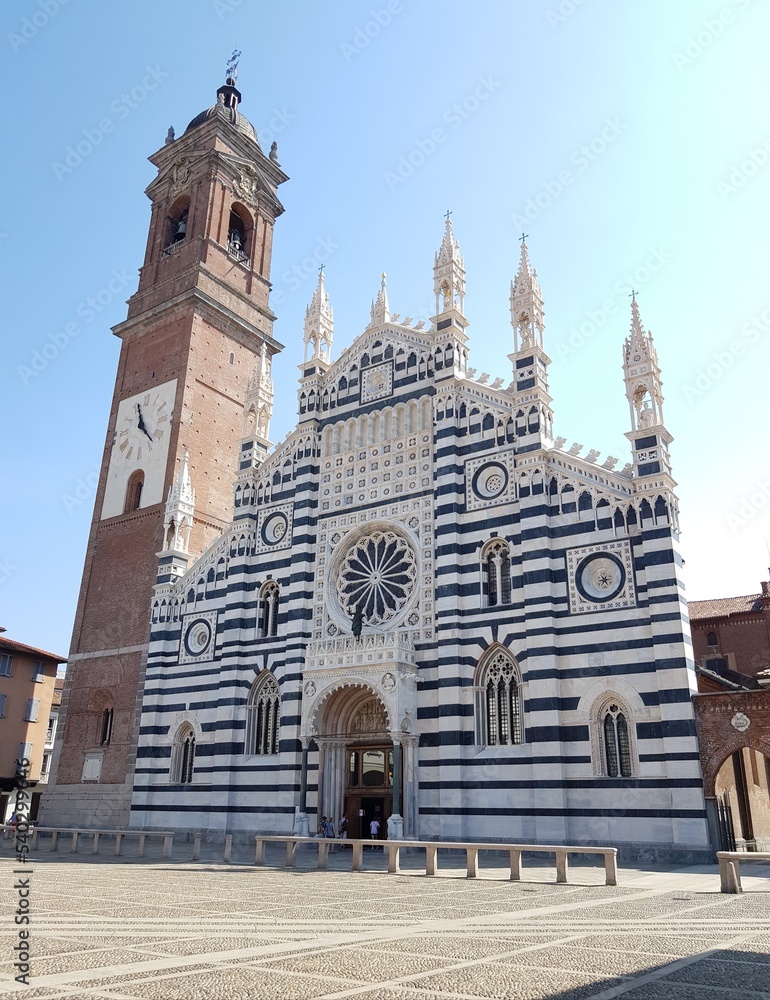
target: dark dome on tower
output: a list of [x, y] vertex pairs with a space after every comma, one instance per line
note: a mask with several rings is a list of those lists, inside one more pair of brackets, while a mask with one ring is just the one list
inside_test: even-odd
[[258, 144], [257, 131], [250, 121], [237, 110], [242, 96], [235, 86], [234, 78], [228, 78], [226, 84], [217, 90], [217, 103], [203, 111], [190, 121], [184, 133], [186, 133], [210, 120], [219, 116], [227, 120], [243, 135]]

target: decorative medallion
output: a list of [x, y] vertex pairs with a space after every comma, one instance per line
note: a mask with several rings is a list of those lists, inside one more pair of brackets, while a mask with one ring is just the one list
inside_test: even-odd
[[291, 504], [278, 505], [260, 510], [257, 531], [256, 548], [258, 552], [266, 552], [290, 547], [292, 540], [292, 519], [293, 509]]
[[382, 688], [386, 691], [392, 691], [396, 685], [396, 681], [394, 675], [389, 672], [384, 674], [381, 680], [381, 684]]
[[392, 390], [393, 374], [393, 369], [391, 361], [377, 366], [364, 370], [361, 377], [361, 403], [369, 402], [390, 395]]
[[350, 619], [358, 608], [362, 611], [365, 624], [377, 626], [387, 623], [398, 617], [415, 593], [417, 574], [417, 564], [412, 548], [404, 537], [391, 530], [375, 530], [361, 538], [350, 547], [341, 565], [336, 583], [336, 590], [340, 608]]
[[614, 598], [622, 589], [625, 583], [625, 571], [621, 561], [614, 555], [607, 553], [598, 555], [590, 556], [582, 561], [579, 565], [576, 572], [576, 586], [584, 600], [603, 603]]
[[181, 192], [187, 185], [190, 175], [190, 168], [188, 158], [182, 157], [175, 162], [171, 169], [171, 194], [175, 195]]
[[277, 544], [285, 538], [288, 530], [288, 518], [284, 512], [280, 511], [272, 514], [265, 518], [262, 525], [261, 533], [261, 537], [264, 544], [272, 546]]
[[509, 450], [504, 452], [497, 452], [494, 458], [482, 457], [467, 461], [465, 466], [466, 486], [466, 510], [473, 510], [495, 506], [513, 501], [515, 497], [513, 486], [513, 453]]
[[311, 680], [305, 684], [304, 689], [304, 693], [309, 697], [313, 697], [316, 693], [316, 684]]
[[181, 663], [213, 658], [217, 621], [217, 611], [186, 615], [183, 620], [179, 659]]
[[233, 190], [236, 196], [243, 201], [252, 204], [257, 200], [258, 188], [258, 184], [256, 172], [252, 166], [245, 165], [241, 170], [233, 183]]
[[749, 718], [743, 713], [738, 712], [731, 718], [731, 724], [738, 732], [743, 733], [748, 729], [751, 723]]
[[495, 499], [504, 491], [508, 483], [508, 472], [504, 465], [497, 462], [489, 462], [478, 469], [472, 477], [472, 488], [475, 495], [485, 500]]
[[632, 607], [636, 604], [632, 555], [629, 540], [622, 539], [602, 545], [586, 546], [567, 550], [566, 555], [569, 597], [572, 614]]

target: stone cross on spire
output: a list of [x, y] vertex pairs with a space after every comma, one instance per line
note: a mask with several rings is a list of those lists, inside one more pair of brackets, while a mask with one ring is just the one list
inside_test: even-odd
[[453, 234], [450, 210], [445, 213], [445, 230], [440, 248], [434, 258], [434, 291], [436, 298], [436, 317], [455, 309], [459, 315], [463, 315], [465, 288], [465, 274], [464, 263], [458, 242]]
[[369, 327], [374, 327], [388, 323], [390, 319], [390, 313], [386, 285], [386, 274], [383, 272], [381, 276], [381, 286], [376, 299], [372, 302]]
[[526, 234], [522, 233], [519, 267], [515, 278], [511, 284], [510, 296], [511, 322], [514, 332], [514, 352], [521, 350], [528, 350], [535, 346], [543, 347], [544, 314], [542, 294], [537, 278], [537, 272], [531, 269], [526, 241]]

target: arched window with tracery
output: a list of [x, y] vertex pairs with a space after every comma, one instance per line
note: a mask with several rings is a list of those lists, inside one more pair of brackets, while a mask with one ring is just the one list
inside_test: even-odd
[[632, 773], [632, 759], [630, 731], [627, 711], [617, 702], [611, 702], [602, 709], [600, 731], [602, 746], [602, 756], [604, 772], [607, 777], [630, 777]]
[[511, 575], [510, 552], [508, 544], [504, 539], [494, 539], [483, 548], [482, 558], [486, 603], [489, 607], [511, 603]]
[[179, 728], [175, 737], [172, 753], [170, 776], [172, 783], [181, 784], [191, 783], [193, 774], [196, 744], [195, 736], [192, 726], [188, 723], [183, 723]]
[[507, 651], [500, 649], [480, 666], [476, 690], [477, 744], [490, 747], [519, 745], [523, 742], [520, 676], [516, 662]]
[[276, 581], [269, 581], [260, 589], [259, 600], [260, 624], [259, 629], [262, 637], [271, 637], [277, 634], [278, 613], [280, 596], [280, 589]]
[[280, 697], [278, 685], [273, 675], [268, 671], [264, 671], [254, 682], [248, 697], [246, 715], [245, 754], [250, 755], [269, 755], [278, 753], [280, 714]]

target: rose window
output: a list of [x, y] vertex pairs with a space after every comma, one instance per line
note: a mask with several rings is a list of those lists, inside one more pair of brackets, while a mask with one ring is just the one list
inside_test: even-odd
[[337, 593], [341, 609], [351, 618], [358, 608], [362, 612], [364, 622], [369, 625], [383, 624], [396, 617], [408, 603], [414, 591], [417, 574], [417, 567], [412, 549], [404, 538], [392, 531], [375, 531], [354, 544], [348, 552], [341, 566], [337, 583]]

